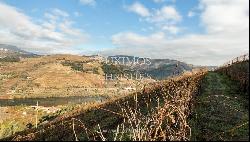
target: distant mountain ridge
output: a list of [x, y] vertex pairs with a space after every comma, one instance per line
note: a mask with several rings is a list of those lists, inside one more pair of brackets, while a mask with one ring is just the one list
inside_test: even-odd
[[[176, 60], [166, 59], [152, 59], [145, 57], [141, 57], [125, 55], [119, 55], [104, 57], [98, 55], [95, 55], [91, 56], [85, 56], [83, 57], [88, 57], [96, 60], [100, 60], [109, 64], [110, 64], [110, 61], [116, 62], [119, 65], [117, 69], [121, 71], [126, 70], [125, 72], [134, 73], [138, 71], [139, 72], [143, 74], [146, 74], [150, 76], [154, 79], [160, 80], [165, 79], [170, 76], [176, 76], [181, 74], [187, 71], [191, 71], [196, 68], [202, 68], [202, 66], [197, 66]], [[20, 58], [24, 58], [35, 57], [40, 56], [29, 52], [25, 51], [15, 46], [4, 44], [0, 44], [0, 61], [15, 62], [20, 60]], [[207, 68], [211, 68], [213, 67], [209, 67]], [[110, 71], [110, 68], [106, 68], [109, 69]]]
[[17, 47], [12, 45], [2, 44], [0, 44], [0, 50], [3, 49], [1, 50], [6, 49], [13, 52], [18, 52], [24, 54], [34, 54], [30, 52], [28, 52]]
[[4, 44], [0, 44], [0, 59], [2, 60], [6, 60], [6, 61], [10, 60], [15, 61], [13, 60], [18, 60], [20, 58], [30, 57], [34, 57], [38, 55], [35, 54], [30, 52], [28, 52], [17, 47], [12, 45]]
[[[117, 63], [117, 60], [120, 59], [119, 62], [126, 70], [135, 70], [149, 75], [154, 79], [160, 80], [165, 79], [170, 76], [180, 75], [181, 74], [186, 71], [190, 71], [195, 68], [193, 66], [193, 65], [182, 62], [176, 60], [164, 59], [155, 59], [145, 58], [141, 57], [122, 55], [117, 55], [113, 56], [108, 56], [106, 60], [108, 60], [108, 63], [112, 62], [112, 60]], [[114, 58], [117, 57], [116, 59]]]

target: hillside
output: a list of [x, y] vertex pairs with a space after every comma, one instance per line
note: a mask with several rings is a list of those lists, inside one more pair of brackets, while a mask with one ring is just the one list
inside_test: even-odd
[[[47, 124], [41, 126], [37, 129], [32, 129], [18, 133], [14, 136], [4, 139], [5, 140], [80, 140], [103, 140], [103, 138], [110, 140], [114, 140], [113, 132], [118, 128], [120, 132], [119, 135], [124, 134], [120, 139], [125, 140], [185, 140], [189, 139], [190, 132], [186, 121], [190, 111], [193, 95], [197, 94], [200, 82], [205, 72], [201, 71], [186, 75], [146, 86], [143, 91], [113, 100], [107, 102], [101, 105], [94, 106], [88, 109], [78, 110], [59, 117]], [[138, 136], [130, 137], [130, 133], [135, 134], [140, 129], [144, 131], [141, 138]], [[118, 126], [124, 126], [126, 130], [134, 129], [135, 132], [120, 130]], [[98, 133], [99, 125], [101, 130], [107, 130], [102, 133], [105, 136], [101, 137]], [[163, 127], [162, 123], [169, 125], [169, 127]], [[162, 128], [162, 130], [155, 127], [153, 126], [158, 126]], [[164, 132], [164, 137], [159, 135]], [[147, 123], [148, 127], [143, 123]], [[167, 131], [166, 135], [164, 131]]]
[[[122, 97], [110, 100], [101, 104], [94, 104], [87, 108], [77, 109], [60, 116], [53, 118], [48, 118], [49, 123], [40, 125], [38, 129], [34, 128], [19, 132], [14, 135], [3, 140], [66, 140], [154, 140], [169, 140], [173, 141], [188, 140], [249, 140], [249, 110], [248, 95], [241, 90], [241, 85], [240, 81], [232, 80], [227, 74], [223, 73], [219, 69], [213, 72], [208, 72], [205, 70], [195, 70], [191, 73], [180, 76], [170, 79], [146, 85], [141, 91]], [[226, 70], [234, 69], [238, 68], [243, 74], [247, 73], [243, 70], [243, 65], [249, 66], [249, 61], [244, 61], [230, 65]]]
[[[94, 93], [95, 88], [99, 94], [104, 93], [104, 90], [99, 90], [96, 88], [106, 88], [104, 82], [105, 77], [103, 72], [101, 68], [102, 64], [99, 60], [92, 60], [94, 59], [79, 56], [67, 55], [53, 55], [51, 56], [43, 56], [35, 58], [24, 58], [20, 60], [22, 61], [12, 63], [8, 62], [0, 62], [0, 81], [1, 85], [0, 90], [1, 97], [7, 96], [7, 98], [12, 97], [44, 97], [67, 96], [71, 96], [84, 95], [83, 92], [87, 94], [91, 92]], [[112, 89], [112, 85], [108, 88]]]
[[[124, 70], [137, 71], [141, 72], [142, 73], [150, 75], [153, 79], [159, 80], [163, 80], [169, 77], [173, 76], [177, 76], [187, 71], [192, 71], [190, 70], [194, 69], [193, 65], [192, 65], [182, 62], [176, 60], [164, 59], [154, 59], [131, 56], [121, 55], [117, 55], [115, 56], [111, 56], [107, 57], [108, 62], [112, 61], [111, 57], [119, 59], [118, 60], [120, 65], [122, 64], [124, 68]], [[203, 68], [201, 67], [196, 67], [199, 68]], [[115, 59], [114, 62], [116, 61]]]
[[38, 56], [38, 55], [22, 50], [15, 46], [4, 44], [0, 44], [0, 61], [3, 62], [3, 61], [8, 62], [15, 62], [20, 60], [20, 58], [34, 57]]
[[[0, 98], [17, 98], [54, 97], [77, 96], [90, 95], [109, 96], [113, 96], [118, 93], [122, 94], [126, 93], [126, 88], [135, 88], [136, 84], [140, 79], [140, 75], [144, 77], [143, 81], [139, 81], [142, 87], [145, 83], [153, 82], [156, 80], [161, 80], [172, 76], [176, 76], [193, 69], [190, 65], [175, 60], [161, 59], [150, 59], [151, 65], [136, 65], [132, 66], [116, 65], [107, 65], [101, 56], [87, 56], [65, 55], [54, 55], [40, 56], [21, 50], [15, 46], [5, 45], [1, 44], [2, 49], [2, 55], [6, 55], [0, 62]], [[112, 81], [105, 81], [105, 76], [111, 74], [127, 74], [129, 77], [131, 73], [133, 77], [132, 79], [120, 79]], [[130, 56], [122, 56], [125, 57], [134, 58]], [[122, 57], [121, 55], [116, 57]]]
[[[4, 137], [9, 136], [6, 140], [14, 139], [15, 140], [115, 140], [192, 140], [245, 140], [249, 139], [247, 126], [249, 121], [248, 112], [249, 105], [246, 101], [249, 97], [249, 60], [233, 62], [229, 65], [221, 67], [212, 72], [207, 72], [206, 67], [194, 67], [185, 63], [174, 60], [162, 59], [150, 59], [150, 64], [132, 64], [128, 61], [126, 65], [105, 62], [103, 57], [97, 56], [55, 55], [46, 55], [44, 56], [29, 56], [18, 58], [19, 60], [8, 60], [0, 61], [0, 113], [1, 119], [0, 136]], [[119, 78], [116, 80], [108, 80], [105, 78], [107, 74], [132, 74], [133, 78], [139, 72], [152, 76], [152, 79], [137, 80], [125, 78]], [[31, 54], [10, 46], [8, 50], [3, 50], [10, 55]], [[35, 129], [34, 126], [38, 121], [34, 119], [37, 114], [34, 106], [37, 102], [41, 105], [39, 109], [39, 128]], [[129, 61], [132, 61], [133, 56], [123, 56], [119, 55], [120, 58], [128, 57]], [[209, 135], [213, 135], [212, 139]], [[26, 117], [30, 119], [23, 119]]]

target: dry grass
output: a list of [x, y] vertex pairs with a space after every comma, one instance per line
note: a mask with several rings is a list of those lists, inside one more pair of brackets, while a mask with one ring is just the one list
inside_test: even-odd
[[239, 82], [241, 90], [249, 96], [249, 59], [248, 59], [241, 62], [236, 62], [232, 64], [229, 66], [222, 67], [216, 70], [216, 72], [218, 72], [222, 74], [224, 74], [230, 77], [231, 79], [236, 81]]
[[[134, 95], [133, 101], [135, 104], [131, 108], [131, 100], [126, 102], [122, 104], [117, 104], [119, 108], [118, 112], [101, 108], [100, 109], [118, 116], [122, 118], [123, 122], [117, 125], [116, 129], [110, 130], [108, 135], [106, 131], [102, 130], [99, 124], [97, 130], [93, 131], [87, 129], [82, 121], [78, 120], [84, 128], [86, 134], [91, 132], [92, 136], [91, 139], [88, 135], [88, 140], [100, 140], [104, 141], [108, 140], [117, 141], [125, 140], [134, 141], [180, 141], [186, 141], [191, 139], [191, 129], [188, 124], [187, 120], [190, 113], [190, 105], [195, 92], [198, 88], [197, 84], [202, 76], [199, 72], [199, 77], [188, 83], [191, 83], [190, 87], [185, 85], [188, 85], [184, 82], [182, 82], [184, 86], [178, 85], [175, 88], [162, 88], [162, 90], [166, 94], [162, 94], [163, 98], [163, 102], [161, 102], [159, 97], [156, 97], [156, 105], [152, 106], [151, 101], [149, 102], [145, 101], [146, 109], [139, 105], [138, 100], [137, 94]], [[171, 80], [172, 83], [183, 80], [184, 76], [180, 77], [177, 77]], [[73, 125], [73, 130], [76, 140], [79, 140], [75, 130]], [[168, 84], [172, 87], [175, 85], [171, 86], [170, 83]], [[145, 109], [143, 111], [140, 109]], [[73, 117], [73, 122], [75, 119]]]
[[204, 71], [200, 71], [192, 74], [174, 78], [165, 81], [153, 83], [145, 86], [143, 90], [125, 97], [117, 98], [103, 104], [99, 104], [90, 108], [83, 110], [77, 110], [73, 113], [58, 117], [49, 123], [36, 129], [33, 129], [18, 133], [11, 137], [4, 139], [8, 140], [69, 140], [73, 141], [78, 140], [137, 140], [149, 140], [153, 141], [160, 140], [189, 140], [191, 133], [187, 120], [191, 110], [193, 97], [198, 93], [200, 81], [206, 72]]
[[[45, 56], [34, 58], [27, 58], [23, 59], [19, 62], [11, 63], [1, 63], [0, 70], [0, 94], [1, 98], [24, 98], [47, 97], [56, 97], [79, 96], [87, 96], [84, 94], [94, 95], [99, 94], [107, 96], [111, 93], [111, 95], [117, 92], [111, 92], [108, 88], [114, 88], [118, 89], [117, 84], [121, 86], [125, 86], [133, 83], [133, 81], [122, 80], [110, 82], [106, 83], [104, 74], [101, 68], [102, 64], [100, 60], [94, 60], [88, 57], [75, 56], [71, 55], [52, 55], [50, 56]], [[68, 66], [63, 65], [63, 62], [78, 63], [84, 67], [84, 71], [77, 71]], [[89, 88], [98, 88], [98, 91], [85, 91]], [[97, 69], [96, 74], [93, 70]], [[91, 70], [89, 71], [85, 71], [86, 70]]]

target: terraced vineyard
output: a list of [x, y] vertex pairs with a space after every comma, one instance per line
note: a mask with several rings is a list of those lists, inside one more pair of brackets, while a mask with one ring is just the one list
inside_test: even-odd
[[143, 91], [121, 98], [107, 102], [101, 105], [95, 106], [85, 110], [78, 110], [71, 114], [59, 117], [55, 119], [48, 124], [40, 126], [38, 129], [32, 129], [18, 133], [11, 137], [4, 139], [7, 140], [119, 140], [189, 140], [191, 137], [191, 131], [187, 121], [192, 105], [193, 97], [198, 93], [200, 82], [205, 74], [204, 70], [189, 75], [186, 75], [146, 86]]
[[[99, 140], [103, 141], [110, 140], [147, 141], [168, 140], [172, 141], [193, 140], [249, 140], [249, 117], [248, 88], [242, 89], [242, 81], [236, 78], [243, 75], [249, 76], [249, 73], [245, 66], [249, 66], [249, 61], [243, 61], [224, 68], [213, 71], [209, 71], [201, 69], [162, 81], [146, 84], [141, 88], [137, 85], [139, 91], [128, 95], [115, 98], [101, 104], [97, 103], [76, 109], [74, 109], [62, 115], [56, 115], [52, 117], [42, 118], [49, 123], [41, 122], [38, 128], [31, 128], [24, 131], [18, 132], [13, 135], [2, 140], [26, 140], [38, 141], [45, 140], [64, 141], [68, 140], [72, 141], [85, 140]], [[239, 71], [238, 74], [233, 74], [235, 70]]]

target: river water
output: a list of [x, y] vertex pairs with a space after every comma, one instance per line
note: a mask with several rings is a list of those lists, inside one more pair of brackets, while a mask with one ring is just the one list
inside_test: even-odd
[[104, 101], [108, 98], [101, 96], [72, 96], [70, 97], [64, 97], [40, 98], [34, 98], [16, 99], [0, 99], [0, 107], [15, 106], [23, 105], [30, 106], [35, 106], [37, 103], [38, 101], [39, 105], [40, 106], [49, 107], [62, 105], [75, 104], [79, 104], [93, 102], [99, 101], [100, 102]]

